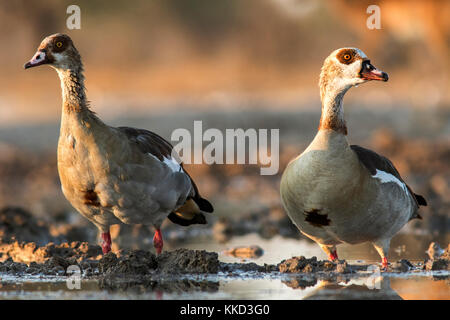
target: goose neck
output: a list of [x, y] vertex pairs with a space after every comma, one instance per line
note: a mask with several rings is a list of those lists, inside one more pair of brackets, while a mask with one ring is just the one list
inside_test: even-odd
[[87, 101], [85, 92], [84, 81], [84, 77], [82, 67], [76, 69], [56, 69], [59, 76], [61, 82], [63, 105], [63, 112], [75, 112], [79, 113], [88, 110]]
[[346, 123], [344, 117], [343, 102], [343, 98], [345, 94], [348, 89], [338, 90], [326, 90], [326, 89], [322, 91], [322, 112], [319, 126], [319, 130], [330, 129], [347, 136], [347, 130]]

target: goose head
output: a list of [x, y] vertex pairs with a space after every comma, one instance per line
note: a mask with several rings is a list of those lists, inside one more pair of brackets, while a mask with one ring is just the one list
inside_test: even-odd
[[23, 66], [26, 69], [46, 64], [48, 64], [58, 70], [78, 69], [81, 65], [81, 58], [70, 37], [64, 34], [57, 33], [49, 36], [44, 39], [39, 46], [34, 56]]
[[332, 52], [325, 60], [322, 69], [319, 83], [322, 99], [323, 100], [326, 95], [330, 90], [337, 94], [344, 93], [351, 87], [373, 80], [388, 81], [388, 74], [374, 67], [366, 55], [360, 49], [354, 48], [341, 48]]

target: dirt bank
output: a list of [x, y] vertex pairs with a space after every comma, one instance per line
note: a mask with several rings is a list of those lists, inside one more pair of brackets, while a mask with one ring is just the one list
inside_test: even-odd
[[[177, 275], [190, 274], [194, 275], [205, 274], [216, 274], [220, 272], [230, 275], [241, 272], [251, 272], [268, 273], [277, 271], [281, 273], [332, 273], [349, 274], [367, 270], [368, 265], [351, 265], [344, 260], [334, 262], [319, 260], [315, 257], [308, 258], [301, 256], [283, 260], [277, 265], [266, 264], [260, 265], [253, 262], [245, 263], [228, 263], [220, 262], [217, 253], [200, 250], [176, 249], [178, 250], [164, 252], [156, 257], [152, 252], [141, 250], [122, 250], [116, 254], [112, 252], [105, 255], [101, 255], [101, 248], [97, 245], [91, 245], [85, 242], [75, 242], [56, 245], [52, 243], [39, 247], [34, 243], [23, 243], [15, 242], [8, 244], [0, 244], [0, 272], [15, 274], [27, 274], [66, 275], [67, 268], [71, 265], [77, 265], [85, 276], [104, 276], [113, 277], [159, 275]], [[440, 256], [433, 259], [425, 259], [421, 264], [414, 264], [405, 259], [393, 263], [388, 267], [388, 272], [405, 272], [413, 270], [450, 270], [449, 247]]]

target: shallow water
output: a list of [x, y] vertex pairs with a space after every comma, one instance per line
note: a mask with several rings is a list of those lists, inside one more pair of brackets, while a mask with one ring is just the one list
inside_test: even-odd
[[[277, 272], [266, 274], [251, 272], [242, 272], [232, 275], [221, 273], [217, 275], [189, 275], [173, 279], [161, 279], [166, 285], [165, 290], [157, 289], [153, 290], [141, 285], [129, 286], [125, 289], [107, 290], [100, 289], [98, 280], [81, 280], [81, 289], [69, 290], [66, 283], [67, 277], [55, 276], [33, 276], [17, 277], [0, 274], [0, 299], [450, 299], [450, 271], [438, 271], [428, 272], [417, 270], [405, 273], [378, 273], [378, 258], [368, 245], [348, 247], [338, 247], [341, 258], [345, 258], [351, 264], [374, 264], [374, 272], [362, 272], [350, 275], [339, 275], [330, 280], [318, 275], [301, 275], [281, 274]], [[227, 248], [257, 244], [264, 250], [264, 254], [256, 259], [247, 259], [245, 262], [276, 264], [282, 260], [295, 256], [303, 255], [307, 257], [316, 256], [320, 259], [326, 258], [317, 245], [305, 240], [298, 240], [275, 237], [269, 240], [263, 239], [254, 233], [245, 236], [235, 237], [225, 244], [221, 244], [203, 239], [177, 245], [168, 246], [170, 250], [180, 247], [218, 252], [220, 260], [224, 262], [243, 262], [241, 259], [229, 256], [224, 253]], [[408, 237], [400, 238], [402, 245], [396, 248], [396, 241], [393, 241], [392, 261], [398, 260], [395, 255], [410, 259], [413, 262], [422, 261], [426, 254], [422, 248], [410, 247]]]
[[[148, 292], [139, 288], [119, 291], [100, 290], [95, 280], [82, 281], [80, 290], [68, 290], [65, 277], [52, 278], [46, 277], [38, 280], [34, 279], [12, 279], [4, 280], [0, 292], [0, 299], [98, 299], [102, 300], [115, 299], [257, 299], [374, 299], [450, 299], [450, 293], [449, 272], [434, 272], [427, 274], [407, 274], [399, 276], [386, 275], [374, 279], [369, 275], [346, 281], [331, 282], [318, 280], [315, 284], [305, 287], [298, 285], [305, 277], [268, 277], [246, 276], [220, 280], [225, 275], [209, 276], [210, 281], [218, 283], [218, 291], [214, 292], [205, 291], [168, 293], [161, 291], [152, 291]], [[196, 277], [200, 280], [204, 277]]]

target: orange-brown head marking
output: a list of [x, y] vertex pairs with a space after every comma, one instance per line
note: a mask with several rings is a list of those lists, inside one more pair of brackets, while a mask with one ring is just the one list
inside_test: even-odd
[[350, 64], [356, 60], [354, 59], [362, 59], [362, 57], [360, 57], [354, 49], [343, 49], [337, 53], [336, 57], [338, 60], [340, 62], [344, 64]]

